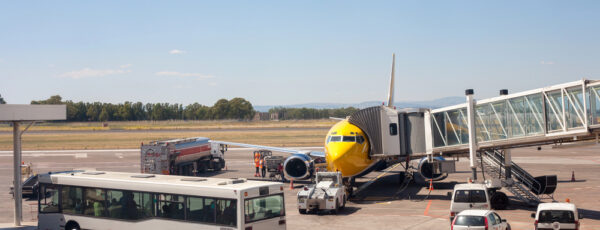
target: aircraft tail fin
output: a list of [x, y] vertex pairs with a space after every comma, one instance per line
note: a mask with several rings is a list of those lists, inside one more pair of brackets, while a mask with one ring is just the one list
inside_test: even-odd
[[388, 101], [387, 106], [389, 107], [393, 107], [394, 105], [394, 90], [395, 82], [394, 84], [395, 72], [395, 54], [393, 54], [392, 68], [390, 80], [388, 96]]

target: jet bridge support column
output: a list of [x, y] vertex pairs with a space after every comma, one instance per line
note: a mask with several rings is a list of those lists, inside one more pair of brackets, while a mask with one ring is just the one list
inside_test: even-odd
[[505, 163], [504, 161], [505, 175], [505, 179], [508, 180], [512, 177], [512, 173], [511, 168], [512, 164], [511, 149], [504, 149], [504, 157]]
[[474, 100], [473, 96], [474, 90], [472, 89], [467, 89], [465, 92], [466, 96], [467, 106], [468, 130], [469, 140], [469, 152], [470, 166], [472, 170], [473, 180], [477, 180], [477, 169], [476, 162], [475, 163], [477, 148], [477, 142], [475, 131], [475, 121]]

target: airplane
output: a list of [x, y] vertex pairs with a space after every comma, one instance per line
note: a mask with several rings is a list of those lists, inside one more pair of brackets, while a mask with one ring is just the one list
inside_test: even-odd
[[[403, 162], [398, 160], [378, 160], [370, 158], [370, 141], [365, 132], [355, 125], [349, 122], [348, 118], [334, 118], [340, 121], [330, 128], [324, 141], [324, 152], [312, 151], [305, 151], [286, 148], [220, 141], [213, 141], [221, 144], [283, 152], [293, 154], [285, 160], [283, 164], [285, 175], [288, 179], [299, 180], [307, 179], [314, 175], [315, 165], [324, 163], [328, 171], [340, 171], [343, 177], [346, 187], [350, 189], [349, 193], [351, 194], [355, 178], [363, 176], [374, 170], [380, 170], [384, 169], [389, 165]], [[432, 180], [437, 181], [447, 178], [447, 173], [433, 173], [431, 162], [424, 157], [420, 156], [421, 159], [418, 165], [418, 171], [426, 181]], [[387, 107], [395, 109], [393, 105], [395, 72], [394, 68], [395, 64], [395, 53], [392, 62], [392, 68], [389, 86]], [[446, 160], [439, 156], [433, 158], [433, 162]], [[412, 156], [406, 156], [409, 158], [406, 162], [405, 168], [408, 168], [408, 162], [413, 159]]]

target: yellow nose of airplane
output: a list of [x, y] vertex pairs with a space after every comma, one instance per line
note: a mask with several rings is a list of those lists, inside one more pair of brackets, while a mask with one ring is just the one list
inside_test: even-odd
[[345, 120], [339, 122], [331, 128], [325, 141], [325, 147], [327, 166], [328, 171], [340, 171], [344, 177], [350, 177], [358, 174], [368, 168], [373, 162], [368, 158], [369, 144], [365, 134], [363, 133], [361, 129]]

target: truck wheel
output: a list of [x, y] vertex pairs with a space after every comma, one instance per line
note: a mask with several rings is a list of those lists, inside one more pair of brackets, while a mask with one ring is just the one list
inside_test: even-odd
[[507, 207], [509, 202], [508, 198], [506, 194], [502, 192], [495, 192], [492, 196], [490, 202], [493, 209], [499, 210], [503, 210]]
[[335, 203], [335, 209], [332, 210], [332, 214], [337, 215], [340, 209], [340, 206], [338, 201], [336, 198]]
[[66, 224], [65, 229], [66, 230], [79, 230], [81, 229], [78, 223], [73, 221], [70, 221]]
[[306, 209], [298, 209], [300, 214], [306, 214], [307, 213]]
[[217, 162], [219, 163], [213, 163], [213, 171], [221, 171], [221, 162]]

